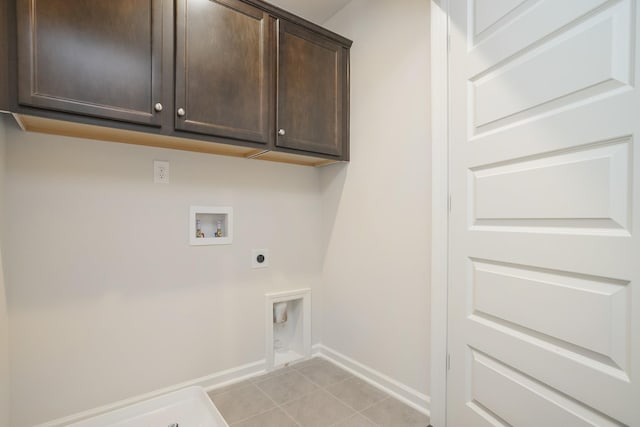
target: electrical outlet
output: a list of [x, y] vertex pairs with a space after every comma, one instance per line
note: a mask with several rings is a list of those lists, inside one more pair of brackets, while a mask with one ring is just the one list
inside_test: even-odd
[[154, 183], [163, 183], [161, 184], [169, 183], [169, 161], [159, 161], [155, 160], [154, 163]]
[[252, 268], [265, 268], [269, 266], [269, 254], [268, 249], [253, 249], [252, 252]]

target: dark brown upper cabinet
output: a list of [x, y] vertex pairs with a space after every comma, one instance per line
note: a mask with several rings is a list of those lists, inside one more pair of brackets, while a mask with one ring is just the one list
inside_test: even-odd
[[342, 44], [290, 22], [280, 20], [278, 39], [278, 100], [277, 104], [278, 130], [277, 147], [336, 156], [344, 156], [344, 150], [348, 143], [348, 120], [347, 51]]
[[176, 14], [176, 129], [260, 143], [268, 143], [274, 132], [275, 118], [273, 105], [275, 90], [273, 78], [274, 74], [273, 47], [275, 20], [262, 10], [237, 0], [178, 0]]
[[117, 0], [101, 1], [79, 0], [17, 0], [18, 92], [18, 102], [23, 105], [150, 125], [160, 126], [159, 112], [163, 108], [161, 98], [162, 20], [161, 0]]
[[0, 0], [0, 47], [7, 45], [0, 53], [0, 107], [10, 110], [25, 129], [81, 137], [311, 165], [319, 165], [349, 159], [349, 51], [351, 41], [260, 0]]

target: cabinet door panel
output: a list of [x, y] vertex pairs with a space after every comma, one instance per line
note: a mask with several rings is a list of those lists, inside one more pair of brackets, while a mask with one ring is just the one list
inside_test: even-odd
[[284, 135], [279, 134], [276, 146], [312, 152], [340, 156], [343, 151], [343, 135], [345, 123], [344, 110], [346, 86], [346, 63], [345, 54], [341, 45], [286, 21], [279, 22], [278, 78], [278, 127], [284, 131]]
[[160, 0], [117, 0], [101, 1], [79, 0], [18, 0], [18, 32], [19, 104], [145, 124], [159, 125], [160, 116], [154, 110], [154, 104], [161, 102], [162, 13]]
[[176, 107], [184, 109], [184, 114], [177, 117], [176, 128], [206, 134], [263, 143], [267, 143], [273, 134], [274, 120], [273, 108], [274, 86], [272, 67], [274, 21], [263, 11], [236, 0], [178, 0], [176, 43]]

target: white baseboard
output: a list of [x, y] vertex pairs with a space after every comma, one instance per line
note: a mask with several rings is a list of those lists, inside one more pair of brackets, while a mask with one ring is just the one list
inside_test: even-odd
[[[131, 405], [146, 400], [191, 386], [201, 386], [207, 391], [262, 374], [266, 372], [266, 359], [222, 371], [199, 378], [109, 404], [44, 423], [33, 427], [61, 427]], [[430, 415], [430, 401], [429, 397], [381, 373], [321, 344], [315, 344], [312, 348], [313, 355], [327, 359], [381, 390], [389, 394], [428, 416]]]
[[146, 400], [191, 386], [201, 386], [207, 391], [246, 379], [264, 373], [266, 365], [265, 359], [222, 371], [199, 378], [133, 397], [61, 418], [38, 425], [33, 427], [61, 427], [131, 405]]
[[343, 368], [377, 388], [389, 394], [424, 414], [430, 417], [430, 397], [391, 378], [342, 354], [328, 347], [321, 344], [317, 344], [312, 347], [313, 354], [319, 356], [328, 360]]

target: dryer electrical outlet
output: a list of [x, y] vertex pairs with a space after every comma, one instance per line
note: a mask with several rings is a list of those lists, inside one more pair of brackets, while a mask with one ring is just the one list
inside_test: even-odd
[[252, 268], [265, 268], [269, 266], [269, 253], [268, 249], [252, 249]]

